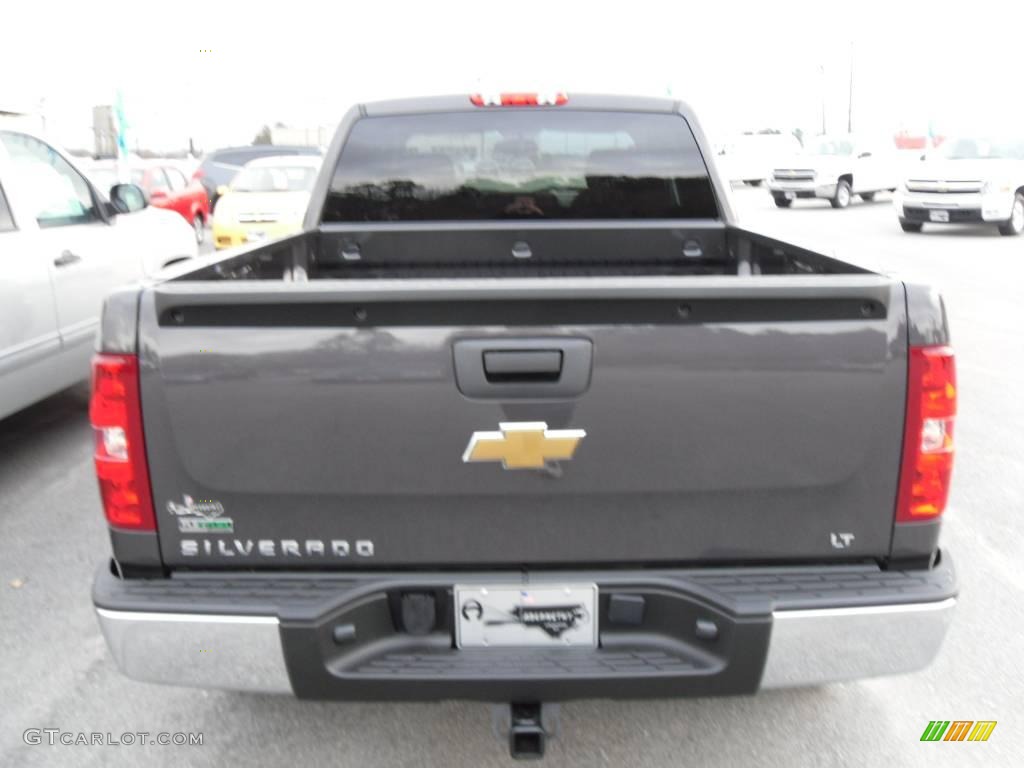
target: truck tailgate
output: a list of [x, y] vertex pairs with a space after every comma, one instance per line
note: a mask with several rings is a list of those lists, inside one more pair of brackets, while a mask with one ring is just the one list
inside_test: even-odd
[[[902, 284], [876, 275], [847, 276], [598, 278], [399, 281], [320, 280], [315, 283], [169, 282], [148, 289], [141, 298], [139, 350], [145, 434], [163, 558], [169, 566], [330, 567], [788, 561], [884, 556], [889, 549], [900, 459], [906, 379], [906, 311]], [[542, 424], [550, 430], [583, 430], [572, 460], [550, 461], [542, 468], [510, 469], [498, 461], [463, 461], [474, 432], [499, 432], [499, 424]], [[543, 354], [492, 358], [492, 375], [479, 371], [484, 354], [505, 351]]]

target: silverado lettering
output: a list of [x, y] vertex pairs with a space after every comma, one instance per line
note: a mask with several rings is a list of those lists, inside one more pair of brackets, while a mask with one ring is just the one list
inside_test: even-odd
[[[353, 550], [347, 540], [331, 540], [326, 543], [322, 540], [260, 540], [256, 541], [235, 539], [230, 543], [226, 543], [224, 539], [210, 540], [181, 539], [180, 544], [181, 555], [185, 557], [195, 557], [200, 555], [233, 557], [237, 555], [248, 556], [255, 552], [262, 557], [292, 556], [323, 557], [329, 555], [336, 557], [348, 557]], [[357, 540], [353, 551], [360, 557], [372, 557], [374, 553], [373, 541]]]

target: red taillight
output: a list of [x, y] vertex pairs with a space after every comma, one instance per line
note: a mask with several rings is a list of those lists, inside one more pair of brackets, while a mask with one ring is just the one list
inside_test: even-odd
[[562, 92], [547, 94], [533, 93], [474, 94], [470, 96], [470, 102], [476, 106], [559, 106], [568, 103], [568, 95]]
[[110, 525], [124, 529], [154, 531], [155, 521], [142, 427], [137, 357], [130, 355], [98, 354], [92, 360], [92, 390], [90, 406], [90, 419], [94, 432], [94, 458], [105, 514]]
[[956, 410], [956, 381], [954, 355], [951, 348], [943, 346], [911, 347], [908, 363], [908, 381], [903, 454], [896, 518], [897, 522], [911, 522], [933, 519], [941, 515], [946, 505], [954, 456], [953, 433]]

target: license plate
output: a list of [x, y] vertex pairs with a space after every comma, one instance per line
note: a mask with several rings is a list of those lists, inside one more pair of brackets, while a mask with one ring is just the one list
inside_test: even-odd
[[949, 221], [949, 212], [944, 210], [930, 210], [929, 215], [930, 221], [948, 223]]
[[785, 192], [784, 194], [784, 198], [788, 200], [793, 200], [796, 198], [796, 194], [793, 192]]
[[499, 647], [528, 646], [597, 647], [597, 586], [593, 584], [545, 585], [503, 585], [487, 586], [455, 585], [454, 592], [456, 623], [456, 645], [460, 648], [495, 646]]
[[246, 233], [246, 240], [251, 242], [256, 241], [260, 241], [266, 238], [266, 233], [262, 231], [256, 230], [251, 230]]

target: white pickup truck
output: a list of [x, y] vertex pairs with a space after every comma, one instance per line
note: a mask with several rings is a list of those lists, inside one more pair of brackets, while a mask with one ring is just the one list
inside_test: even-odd
[[899, 178], [894, 146], [883, 141], [848, 135], [814, 137], [808, 140], [802, 153], [790, 159], [787, 164], [776, 167], [768, 181], [768, 188], [777, 207], [788, 208], [795, 199], [810, 198], [827, 199], [834, 208], [846, 208], [856, 194], [866, 201], [872, 200], [878, 191], [895, 191]]
[[115, 287], [155, 273], [168, 264], [196, 257], [197, 248], [191, 227], [175, 213], [147, 208], [143, 191], [133, 185], [118, 185], [110, 190], [109, 198], [94, 187], [66, 155], [42, 139], [22, 132], [0, 130], [0, 418], [88, 377], [90, 354], [99, 324], [103, 297]]
[[921, 232], [924, 223], [986, 223], [996, 225], [1001, 235], [1016, 236], [1024, 232], [1024, 139], [958, 138], [947, 141], [933, 153], [922, 156], [922, 163], [908, 174], [898, 190], [894, 203], [901, 227], [906, 232]]

